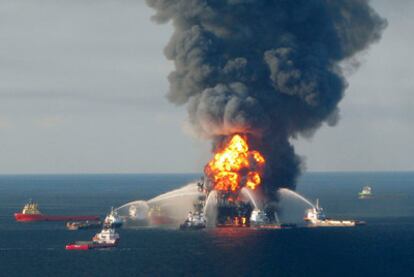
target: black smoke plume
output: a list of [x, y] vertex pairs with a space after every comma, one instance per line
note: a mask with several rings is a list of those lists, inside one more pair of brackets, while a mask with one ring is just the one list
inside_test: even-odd
[[262, 152], [266, 160], [266, 166], [263, 187], [269, 198], [278, 187], [294, 188], [296, 178], [301, 170], [301, 162], [289, 140], [299, 135], [309, 135], [324, 123], [334, 125], [338, 117], [338, 103], [342, 98], [347, 85], [339, 63], [355, 57], [356, 53], [363, 51], [371, 44], [379, 40], [386, 23], [371, 7], [368, 0], [146, 0], [147, 4], [157, 11], [153, 18], [160, 23], [172, 22], [175, 31], [165, 50], [166, 57], [175, 62], [175, 70], [169, 75], [170, 87], [168, 97], [171, 102], [178, 104], [187, 104], [190, 121], [198, 134], [213, 139], [215, 145], [219, 145], [226, 136], [236, 133], [248, 134], [253, 147]]

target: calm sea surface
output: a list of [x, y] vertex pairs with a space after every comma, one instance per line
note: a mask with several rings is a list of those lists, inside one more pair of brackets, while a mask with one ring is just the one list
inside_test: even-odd
[[[297, 191], [311, 200], [319, 198], [329, 217], [358, 219], [367, 221], [367, 226], [356, 228], [300, 228], [288, 230], [259, 231], [243, 229], [222, 229], [191, 232], [163, 229], [120, 229], [121, 240], [119, 248], [101, 251], [71, 252], [64, 249], [65, 244], [72, 241], [89, 239], [97, 230], [92, 230], [73, 232], [65, 230], [64, 223], [40, 223], [24, 224], [15, 222], [12, 215], [22, 207], [29, 198], [36, 200], [44, 213], [57, 214], [105, 214], [110, 206], [117, 206], [136, 199], [148, 199], [197, 179], [197, 175], [38, 175], [0, 176], [0, 276], [414, 276], [414, 173], [308, 173], [301, 178]], [[358, 200], [357, 193], [365, 184], [371, 184], [376, 195], [372, 200]]]

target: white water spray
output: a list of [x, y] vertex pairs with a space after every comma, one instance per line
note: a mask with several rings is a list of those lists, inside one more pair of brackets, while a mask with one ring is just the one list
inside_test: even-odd
[[147, 224], [154, 225], [149, 217], [152, 209], [156, 211], [161, 210], [162, 211], [160, 215], [156, 214], [156, 216], [160, 216], [164, 218], [168, 221], [173, 221], [177, 224], [184, 220], [189, 210], [192, 210], [194, 202], [200, 194], [200, 193], [195, 182], [185, 186], [162, 194], [147, 201], [141, 200], [132, 201], [121, 206], [116, 209], [120, 215], [129, 220], [135, 221], [146, 220]]
[[205, 205], [203, 210], [204, 214], [208, 214], [206, 213], [212, 209], [212, 208], [216, 208], [217, 204], [217, 191], [214, 190], [210, 192], [206, 200]]
[[157, 197], [146, 202], [149, 204], [151, 204], [160, 203], [168, 200], [175, 199], [185, 197], [201, 195], [200, 194], [199, 192], [187, 192], [185, 193], [178, 193], [169, 195], [165, 195], [161, 197]]
[[115, 209], [115, 211], [119, 212], [119, 211], [124, 209], [125, 208], [129, 208], [133, 206], [139, 206], [143, 205], [144, 206], [148, 206], [147, 201], [141, 200], [137, 200], [135, 201], [129, 202]]
[[258, 209], [258, 206], [256, 201], [253, 195], [252, 190], [251, 192], [248, 188], [244, 187], [241, 189], [241, 193], [247, 197], [253, 205], [255, 209]]
[[210, 192], [206, 200], [203, 211], [204, 214], [207, 219], [207, 227], [213, 227], [216, 225], [217, 211], [217, 191], [214, 190]]
[[280, 224], [280, 220], [277, 212], [274, 212], [275, 220], [277, 224]]
[[308, 205], [313, 208], [315, 208], [314, 204], [313, 204], [308, 200], [304, 197], [296, 192], [288, 189], [286, 188], [282, 188], [278, 190], [278, 193], [283, 196], [289, 196], [293, 197], [302, 201]]
[[154, 203], [173, 198], [184, 194], [188, 196], [189, 195], [194, 195], [199, 194], [197, 187], [195, 183], [191, 183], [191, 184], [185, 186], [181, 188], [170, 191], [155, 197], [149, 200], [148, 199], [148, 203]]

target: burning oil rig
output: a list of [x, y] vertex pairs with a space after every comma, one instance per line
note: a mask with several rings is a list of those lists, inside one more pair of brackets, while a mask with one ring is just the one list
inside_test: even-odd
[[204, 172], [205, 174], [198, 183], [198, 188], [201, 195], [194, 205], [194, 211], [190, 214], [186, 221], [187, 223], [191, 222], [194, 214], [205, 216], [207, 198], [208, 199], [214, 194], [217, 211], [214, 219], [216, 227], [246, 227], [259, 222], [251, 222], [260, 218], [261, 223], [268, 223], [272, 220], [266, 216], [262, 217], [252, 216], [252, 211], [255, 210], [255, 214], [266, 215], [263, 211], [259, 210], [256, 204], [246, 200], [242, 193], [245, 189], [252, 191], [256, 190], [260, 185], [262, 181], [262, 175], [264, 170], [265, 160], [261, 153], [250, 149], [247, 140], [247, 136], [239, 134], [235, 134], [226, 141], [215, 152], [214, 156], [205, 167]]

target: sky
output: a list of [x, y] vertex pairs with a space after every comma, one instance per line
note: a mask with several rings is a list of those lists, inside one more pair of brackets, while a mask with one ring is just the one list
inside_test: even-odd
[[[164, 56], [162, 51], [173, 31], [171, 25], [158, 25], [149, 18], [154, 12], [146, 6], [143, 0], [0, 0], [0, 174], [57, 173], [168, 173], [201, 172], [210, 155], [210, 142], [193, 137], [189, 130], [185, 106], [172, 105], [165, 97], [168, 90], [167, 76], [174, 66]], [[305, 159], [307, 171], [397, 171], [414, 170], [414, 97], [413, 88], [414, 56], [410, 53], [414, 46], [412, 31], [414, 24], [414, 0], [373, 0], [372, 4], [381, 15], [387, 18], [389, 25], [380, 41], [358, 57], [361, 64], [358, 69], [347, 72], [349, 86], [340, 105], [341, 119], [335, 127], [324, 126], [311, 138], [299, 138], [292, 140], [298, 154]]]

